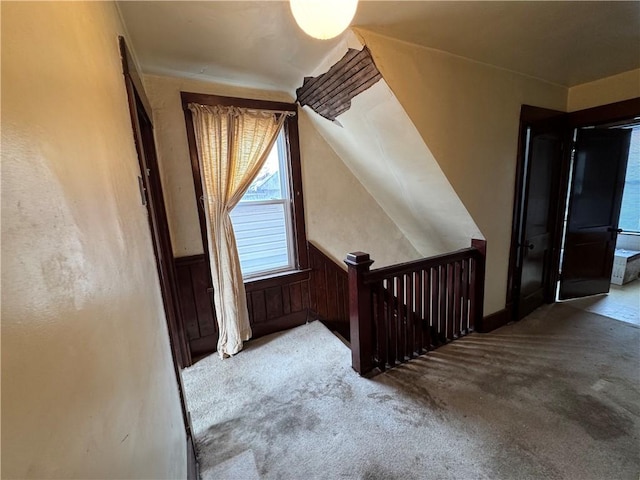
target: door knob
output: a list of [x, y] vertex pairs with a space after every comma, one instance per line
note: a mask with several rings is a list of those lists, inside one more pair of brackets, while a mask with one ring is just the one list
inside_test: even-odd
[[611, 232], [622, 233], [623, 229], [618, 228], [616, 229], [610, 227], [606, 229], [608, 230], [606, 231]]

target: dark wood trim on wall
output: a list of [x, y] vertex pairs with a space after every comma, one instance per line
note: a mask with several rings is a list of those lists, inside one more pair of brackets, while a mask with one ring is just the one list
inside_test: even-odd
[[522, 105], [521, 109], [519, 131], [514, 197], [509, 261], [505, 310], [513, 315], [517, 315], [517, 308], [513, 308], [518, 303], [519, 290], [517, 283], [517, 277], [520, 273], [517, 268], [517, 259], [520, 229], [519, 227], [520, 219], [526, 217], [526, 205], [520, 201], [525, 192], [525, 180], [527, 173], [525, 169], [526, 163], [525, 159], [527, 136], [527, 129], [535, 123], [543, 122], [562, 121], [565, 114], [559, 111], [527, 105]]
[[506, 308], [493, 313], [486, 316], [482, 319], [482, 331], [479, 333], [486, 333], [492, 331], [509, 323], [512, 321], [510, 312], [508, 308]]
[[[200, 230], [205, 260], [208, 266], [210, 263], [209, 259], [206, 220], [204, 209], [204, 194], [202, 185], [199, 161], [196, 144], [195, 133], [191, 112], [187, 109], [187, 104], [192, 102], [182, 94], [183, 108], [185, 117], [186, 131], [189, 148], [190, 159], [197, 207]], [[212, 283], [210, 272], [208, 272], [209, 278], [208, 282], [210, 286]]]
[[200, 478], [199, 467], [195, 450], [194, 443], [188, 439], [187, 440], [187, 480], [199, 480]]
[[[331, 330], [337, 332], [348, 340], [349, 335], [348, 282], [347, 272], [315, 246], [308, 244], [308, 255], [311, 268], [251, 281], [245, 283], [248, 311], [254, 339], [259, 337], [304, 324], [310, 320], [319, 319]], [[178, 281], [181, 312], [192, 356], [189, 360], [189, 365], [216, 350], [218, 333], [207, 259], [204, 254], [175, 259]]]
[[146, 115], [150, 118], [152, 118], [152, 110], [148, 99], [144, 90], [142, 79], [139, 73], [135, 67], [135, 63], [132, 55], [126, 44], [124, 37], [118, 37], [119, 43], [120, 51], [123, 68], [123, 72], [128, 81], [130, 81], [132, 89], [138, 96], [144, 108]]
[[207, 259], [204, 254], [175, 259], [178, 281], [178, 292], [185, 333], [190, 349], [191, 356], [188, 360], [187, 366], [192, 364], [194, 360], [216, 350], [218, 338], [218, 330], [213, 303], [213, 296]]
[[297, 105], [293, 103], [280, 102], [267, 100], [251, 99], [235, 97], [231, 97], [209, 94], [205, 94], [189, 92], [181, 92], [183, 107], [190, 103], [196, 103], [204, 105], [234, 106], [241, 108], [268, 110], [286, 111], [297, 112]]
[[293, 218], [293, 224], [296, 243], [298, 267], [301, 270], [308, 268], [309, 264], [307, 247], [306, 224], [304, 210], [304, 202], [302, 184], [302, 174], [297, 115], [294, 117], [288, 117], [285, 121], [284, 125], [290, 158], [291, 189], [290, 196], [292, 200]]
[[[309, 283], [311, 273], [308, 269], [245, 283], [248, 311], [254, 339], [266, 335], [305, 324], [308, 320], [310, 300]], [[217, 350], [218, 331], [207, 257], [203, 254], [174, 259], [178, 274], [180, 302], [186, 333], [192, 354], [188, 365]]]
[[622, 122], [629, 122], [640, 115], [640, 97], [632, 99], [573, 112], [567, 114], [570, 127], [580, 127]]
[[257, 282], [245, 284], [250, 321], [254, 339], [279, 331], [305, 324], [308, 318], [309, 300], [309, 272], [303, 272], [277, 277], [277, 283]]
[[348, 341], [350, 336], [348, 273], [329, 257], [313, 244], [309, 242], [309, 257], [311, 270], [310, 287], [310, 308], [313, 316], [320, 319], [330, 330], [336, 331]]

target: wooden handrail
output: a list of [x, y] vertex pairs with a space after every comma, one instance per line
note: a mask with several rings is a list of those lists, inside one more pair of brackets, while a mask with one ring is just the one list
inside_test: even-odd
[[349, 310], [352, 357], [352, 367], [363, 376], [377, 367], [382, 370], [392, 367], [426, 351], [470, 333], [481, 324], [483, 311], [486, 241], [473, 239], [471, 247], [449, 253], [372, 270], [370, 266], [373, 262], [366, 252], [350, 253], [345, 261], [348, 267], [349, 285]]
[[364, 282], [368, 284], [374, 283], [382, 280], [386, 278], [413, 272], [420, 269], [426, 269], [435, 267], [442, 264], [462, 260], [470, 256], [479, 256], [480, 254], [477, 248], [469, 247], [470, 248], [461, 249], [454, 252], [447, 253], [412, 261], [402, 263], [376, 269], [369, 271], [365, 276]]

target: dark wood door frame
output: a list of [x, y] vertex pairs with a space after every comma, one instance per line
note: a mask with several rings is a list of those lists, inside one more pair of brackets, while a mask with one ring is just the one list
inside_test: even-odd
[[[527, 212], [526, 190], [527, 162], [525, 156], [527, 152], [527, 131], [535, 125], [543, 123], [563, 131], [566, 118], [563, 112], [523, 104], [521, 110], [518, 145], [518, 153], [516, 167], [516, 180], [513, 205], [512, 229], [506, 303], [507, 314], [505, 320], [516, 320], [519, 316], [519, 298], [520, 292], [519, 283], [523, 265], [517, 260], [520, 253], [520, 245], [523, 241], [523, 227]], [[556, 256], [559, 260], [559, 254], [556, 250], [558, 236], [555, 228], [558, 211], [550, 212], [551, 232], [551, 250], [550, 263], [555, 261]], [[551, 286], [554, 280], [553, 275], [545, 277], [544, 292], [545, 301], [549, 301]], [[551, 199], [551, 204], [556, 206], [559, 202], [557, 197]], [[563, 181], [562, 168], [558, 165], [560, 181]], [[561, 191], [556, 190], [554, 197], [561, 195]]]
[[527, 214], [522, 199], [525, 192], [525, 170], [526, 132], [528, 127], [535, 123], [546, 121], [557, 122], [557, 126], [565, 131], [567, 145], [560, 168], [560, 181], [558, 191], [554, 193], [557, 210], [555, 216], [555, 225], [553, 237], [553, 254], [550, 261], [552, 273], [549, 277], [547, 291], [554, 293], [553, 297], [544, 299], [549, 303], [555, 302], [555, 287], [559, 279], [559, 267], [565, 204], [569, 186], [569, 174], [571, 159], [571, 143], [574, 129], [582, 127], [632, 123], [640, 114], [640, 97], [561, 115], [556, 111], [527, 105], [523, 105], [521, 111], [513, 207], [512, 230], [506, 299], [506, 308], [507, 314], [503, 317], [505, 322], [517, 320], [518, 310], [517, 285], [520, 273], [517, 268], [518, 242], [519, 226], [522, 216]]
[[178, 366], [182, 368], [186, 365], [185, 360], [188, 356], [188, 345], [184, 337], [176, 287], [176, 277], [172, 246], [169, 231], [162, 187], [157, 160], [149, 103], [144, 92], [139, 75], [134, 66], [132, 58], [123, 38], [120, 36], [120, 43], [124, 74], [136, 147], [140, 164], [142, 186], [145, 190], [147, 206], [155, 256], [157, 261], [160, 283], [173, 353]]
[[640, 117], [640, 97], [632, 99], [569, 113], [567, 115], [568, 123], [571, 128], [606, 125], [619, 123], [624, 124], [632, 123], [636, 117]]
[[147, 209], [149, 225], [156, 262], [168, 330], [174, 369], [180, 400], [186, 436], [187, 462], [187, 474], [189, 479], [198, 479], [197, 464], [190, 416], [186, 403], [180, 369], [185, 363], [185, 359], [190, 357], [181, 318], [176, 285], [176, 275], [172, 249], [163, 197], [162, 187], [158, 169], [150, 105], [145, 95], [141, 80], [123, 37], [119, 37], [120, 50], [135, 144], [141, 172], [140, 181], [142, 201]]

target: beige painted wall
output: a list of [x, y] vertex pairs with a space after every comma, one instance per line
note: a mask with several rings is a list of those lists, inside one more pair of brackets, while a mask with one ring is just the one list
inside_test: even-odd
[[371, 50], [375, 61], [384, 78], [408, 114], [453, 187], [488, 242], [487, 279], [485, 298], [485, 315], [504, 308], [508, 266], [519, 119], [521, 103], [562, 110], [566, 107], [567, 92], [566, 88], [442, 52], [394, 40], [359, 28], [357, 33]]
[[263, 91], [225, 85], [219, 85], [188, 79], [150, 75], [144, 75], [145, 89], [152, 107], [158, 158], [173, 250], [176, 257], [180, 257], [199, 254], [203, 252], [194, 186], [187, 140], [184, 114], [182, 108], [180, 93], [182, 91], [269, 100], [290, 102], [291, 98], [287, 94], [273, 91]]
[[[299, 124], [307, 237], [341, 265], [347, 253], [358, 250], [367, 251], [376, 262], [376, 267], [417, 258], [419, 254], [331, 148], [317, 132], [305, 114], [300, 114]], [[181, 105], [180, 91], [192, 92], [291, 102], [292, 98], [284, 92], [258, 90], [180, 78], [146, 75], [145, 80], [146, 89], [152, 105], [158, 154], [174, 252], [179, 257], [202, 253], [202, 247], [186, 133], [184, 116]]]
[[636, 69], [616, 75], [608, 77], [584, 84], [571, 87], [568, 92], [567, 109], [570, 112], [621, 101], [633, 98], [640, 97], [640, 69]]
[[323, 118], [306, 106], [305, 109], [317, 129], [367, 190], [376, 200], [423, 258], [469, 247], [472, 238], [480, 239], [484, 238], [441, 170], [437, 162], [383, 78], [382, 79], [352, 100], [350, 109], [339, 116], [340, 125]]
[[2, 478], [184, 478], [186, 474], [186, 443], [178, 395], [145, 207], [141, 206], [136, 178], [139, 173], [118, 50], [117, 35], [123, 31], [113, 2], [2, 3]]
[[346, 253], [357, 251], [367, 252], [374, 261], [373, 269], [422, 257], [397, 226], [385, 212], [315, 128], [306, 109], [301, 114], [299, 120], [306, 220], [308, 239], [318, 246], [342, 266]]

